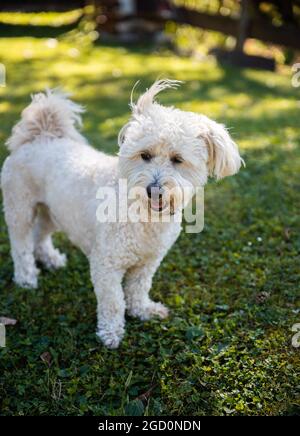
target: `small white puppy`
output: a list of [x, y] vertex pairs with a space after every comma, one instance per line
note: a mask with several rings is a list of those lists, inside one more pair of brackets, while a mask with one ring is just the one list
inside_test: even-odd
[[[97, 299], [98, 326], [97, 333], [107, 347], [117, 348], [124, 334], [125, 308], [131, 316], [146, 320], [154, 316], [165, 317], [169, 314], [165, 306], [150, 299], [149, 293], [153, 276], [161, 261], [177, 238], [181, 230], [181, 223], [175, 217], [181, 215], [183, 203], [175, 188], [204, 186], [209, 175], [219, 179], [238, 172], [242, 161], [237, 147], [224, 127], [204, 116], [161, 105], [155, 102], [155, 97], [162, 89], [177, 87], [178, 81], [161, 80], [154, 83], [132, 106], [132, 117], [119, 134], [119, 157], [109, 156], [90, 147], [75, 127], [80, 124], [82, 108], [61, 95], [50, 91], [33, 96], [31, 104], [23, 111], [21, 119], [14, 128], [7, 145], [12, 154], [4, 161], [1, 177], [5, 217], [8, 227], [14, 266], [14, 280], [21, 287], [36, 288], [39, 270], [36, 266], [37, 260], [49, 268], [65, 267], [66, 257], [53, 246], [51, 236], [57, 230], [65, 232], [71, 241], [85, 253], [90, 263], [91, 276]], [[100, 201], [95, 197], [99, 187], [109, 186], [118, 191], [120, 178], [127, 180], [129, 188], [138, 187], [143, 189], [142, 201], [149, 211], [174, 216], [167, 222], [105, 222], [97, 222], [96, 211]], [[164, 193], [174, 188], [176, 192], [169, 196]]]

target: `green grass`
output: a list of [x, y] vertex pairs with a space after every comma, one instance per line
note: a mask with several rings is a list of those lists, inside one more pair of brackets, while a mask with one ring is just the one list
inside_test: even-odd
[[[200, 234], [182, 234], [164, 261], [155, 277], [152, 293], [154, 299], [161, 300], [171, 308], [171, 317], [165, 321], [141, 322], [128, 318], [126, 337], [118, 351], [108, 351], [95, 339], [96, 303], [89, 277], [88, 263], [84, 256], [61, 235], [56, 238], [57, 245], [69, 255], [68, 268], [54, 273], [42, 271], [38, 290], [22, 290], [12, 283], [13, 270], [6, 227], [1, 213], [0, 226], [0, 315], [18, 319], [17, 326], [7, 326], [7, 347], [0, 350], [0, 411], [1, 415], [58, 414], [122, 414], [223, 415], [256, 414], [261, 415], [294, 414], [300, 411], [296, 388], [299, 383], [299, 350], [291, 346], [293, 324], [299, 321], [299, 268], [300, 140], [299, 109], [300, 91], [291, 87], [289, 70], [271, 73], [217, 67], [212, 60], [200, 62], [180, 58], [169, 52], [152, 52], [146, 48], [96, 45], [93, 49], [72, 35], [60, 37], [58, 45], [44, 38], [0, 38], [0, 60], [7, 68], [7, 86], [0, 89], [0, 114], [1, 164], [8, 153], [3, 145], [24, 106], [29, 102], [29, 95], [44, 88], [61, 86], [74, 93], [74, 99], [87, 107], [83, 131], [92, 144], [99, 149], [112, 153], [117, 151], [116, 139], [118, 131], [129, 115], [128, 101], [132, 86], [140, 78], [142, 90], [160, 75], [186, 81], [178, 91], [170, 91], [161, 96], [161, 101], [188, 110], [201, 112], [227, 124], [240, 147], [248, 166], [236, 176], [217, 183], [212, 180], [205, 190], [205, 230]], [[51, 354], [50, 366], [39, 357], [46, 352]]]
[[78, 9], [65, 12], [50, 12], [28, 13], [30, 12], [22, 13], [0, 12], [0, 23], [18, 25], [44, 26], [42, 25], [57, 27], [63, 25], [70, 24], [78, 19], [82, 14], [82, 9]]

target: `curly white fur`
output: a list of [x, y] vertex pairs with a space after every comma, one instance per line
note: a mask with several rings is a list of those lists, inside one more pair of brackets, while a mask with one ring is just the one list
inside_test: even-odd
[[[91, 276], [98, 303], [98, 328], [97, 333], [107, 347], [117, 348], [124, 334], [125, 312], [144, 320], [157, 316], [163, 318], [169, 314], [167, 308], [160, 303], [151, 301], [149, 294], [153, 276], [161, 261], [180, 233], [181, 225], [175, 217], [181, 216], [182, 205], [175, 194], [173, 207], [174, 217], [168, 222], [132, 222], [98, 223], [96, 217], [97, 202], [96, 193], [100, 186], [112, 186], [117, 192], [119, 178], [128, 179], [128, 185], [143, 187], [145, 194], [144, 203], [149, 202], [146, 192], [147, 186], [155, 181], [163, 188], [205, 185], [208, 175], [213, 175], [218, 179], [237, 172], [242, 162], [235, 144], [224, 127], [203, 116], [160, 105], [153, 99], [163, 89], [177, 87], [178, 81], [161, 80], [157, 82], [132, 105], [132, 117], [119, 134], [120, 157], [108, 156], [90, 147], [75, 127], [80, 124], [82, 108], [69, 100], [65, 95], [49, 91], [34, 96], [30, 105], [23, 111], [21, 119], [15, 127], [7, 144], [11, 154], [4, 163], [1, 176], [5, 216], [8, 227], [14, 264], [14, 281], [22, 287], [37, 287], [38, 270], [36, 266], [36, 259], [49, 268], [57, 268], [65, 265], [66, 259], [52, 244], [51, 235], [56, 230], [64, 231], [72, 242], [84, 251], [90, 262]], [[142, 155], [146, 151], [151, 158], [147, 161], [143, 160]], [[172, 157], [179, 155], [182, 160], [178, 165]]]

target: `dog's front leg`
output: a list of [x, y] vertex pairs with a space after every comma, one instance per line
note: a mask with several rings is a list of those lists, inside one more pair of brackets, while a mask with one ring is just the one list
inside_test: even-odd
[[101, 265], [98, 257], [94, 260], [92, 256], [91, 261], [91, 275], [97, 300], [97, 335], [106, 346], [113, 349], [118, 347], [124, 335], [125, 319], [125, 303], [123, 291], [121, 283], [124, 272], [120, 270], [114, 269], [111, 265], [110, 267]]
[[150, 299], [149, 294], [152, 284], [152, 278], [161, 260], [157, 260], [143, 265], [136, 266], [128, 270], [125, 277], [124, 289], [128, 313], [132, 316], [140, 318], [142, 320], [147, 320], [157, 316], [161, 318], [164, 318], [168, 316], [168, 309], [161, 302], [155, 302]]

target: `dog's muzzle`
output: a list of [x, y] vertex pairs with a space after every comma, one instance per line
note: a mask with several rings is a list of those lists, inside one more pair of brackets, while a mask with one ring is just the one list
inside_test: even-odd
[[157, 212], [161, 212], [166, 207], [166, 203], [163, 198], [163, 195], [164, 189], [156, 182], [149, 184], [146, 189], [147, 195], [149, 199], [149, 204], [152, 210], [156, 211]]

